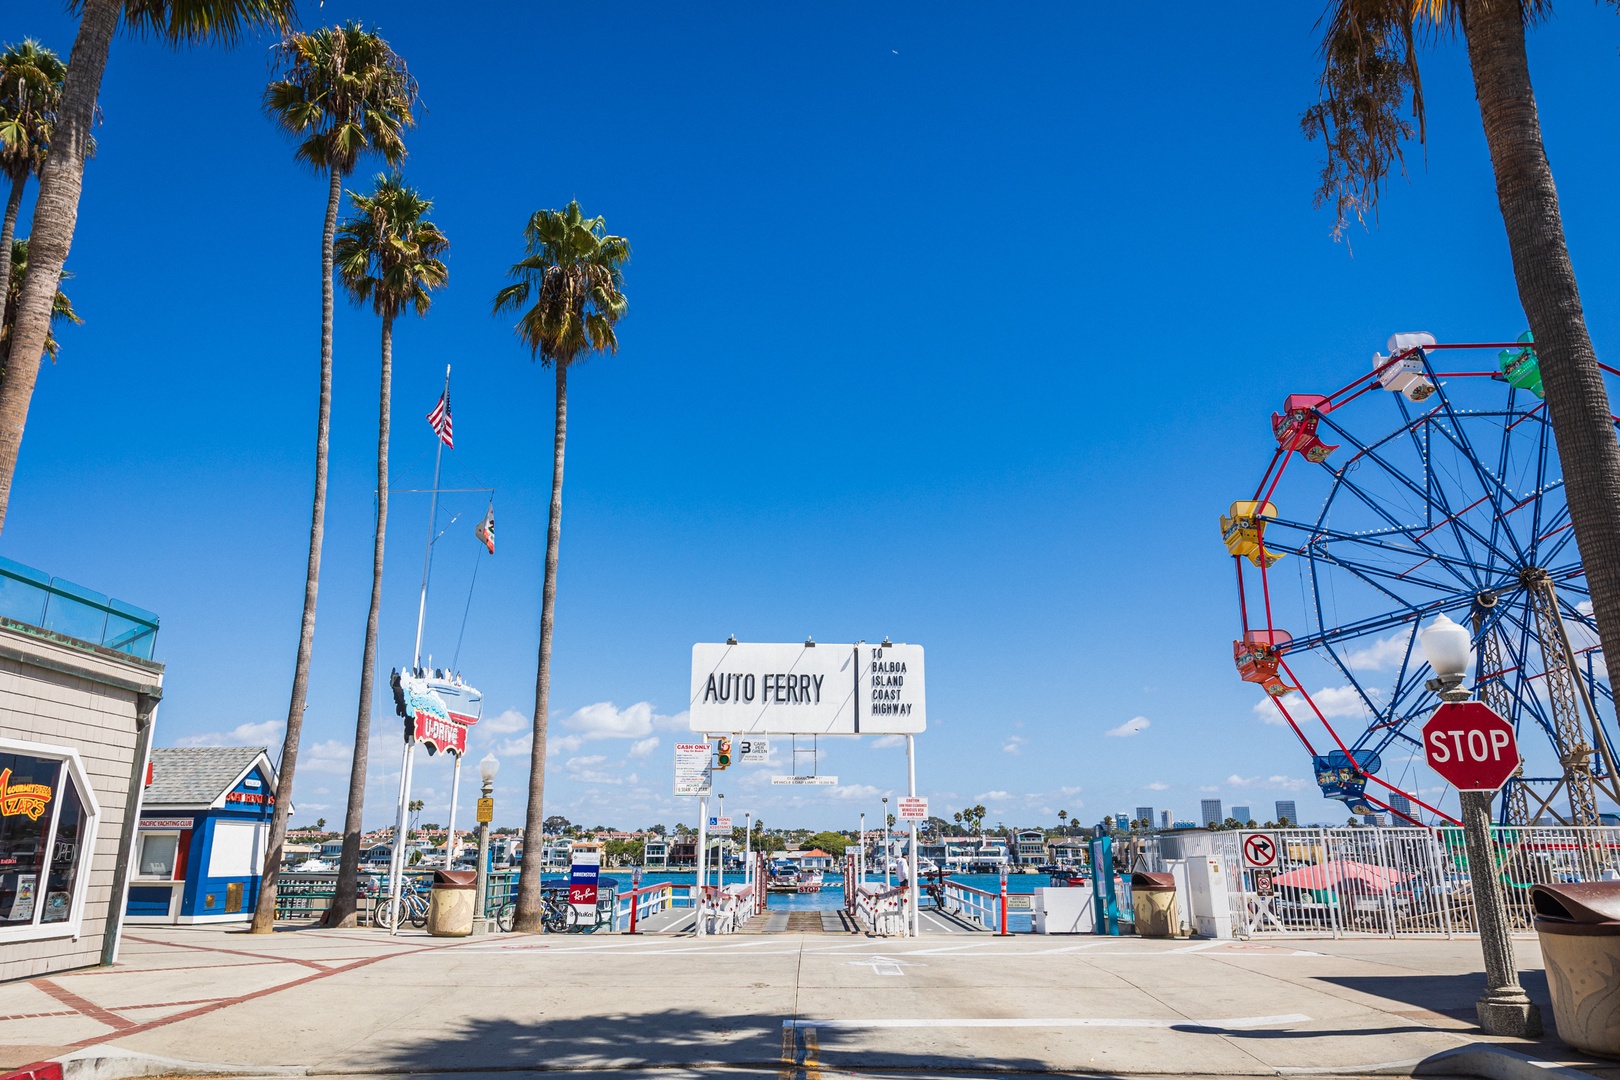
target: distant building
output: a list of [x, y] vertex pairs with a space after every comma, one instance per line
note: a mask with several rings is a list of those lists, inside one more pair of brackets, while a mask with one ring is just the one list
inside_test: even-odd
[[1172, 826], [1173, 815], [1171, 810], [1161, 810], [1161, 827], [1164, 829], [1170, 829]]
[[1197, 823], [1185, 820], [1175, 821], [1172, 827], [1176, 829], [1189, 829], [1198, 827]]
[[1231, 816], [1238, 821], [1245, 823], [1252, 819], [1252, 815], [1250, 811], [1250, 807], [1246, 805], [1239, 805], [1232, 808]]
[[1220, 799], [1205, 799], [1200, 802], [1202, 823], [1206, 826], [1220, 824], [1224, 819], [1222, 808], [1222, 803]]
[[[1393, 793], [1390, 799], [1390, 806], [1392, 810], [1406, 818], [1416, 819], [1412, 805], [1408, 797], [1399, 793]], [[1403, 820], [1398, 822], [1392, 822], [1392, 824], [1408, 824], [1409, 822]]]
[[1362, 821], [1365, 826], [1378, 826], [1383, 824], [1381, 815], [1376, 813], [1362, 815]]
[[1115, 824], [1118, 829], [1123, 830], [1129, 830], [1130, 826], [1130, 819], [1127, 814], [1120, 812], [1115, 815]]
[[1279, 800], [1274, 803], [1278, 822], [1285, 819], [1291, 824], [1295, 825], [1299, 823], [1295, 800]]
[[1154, 813], [1152, 806], [1138, 806], [1135, 810], [1135, 820], [1144, 821], [1151, 827], [1153, 823]]

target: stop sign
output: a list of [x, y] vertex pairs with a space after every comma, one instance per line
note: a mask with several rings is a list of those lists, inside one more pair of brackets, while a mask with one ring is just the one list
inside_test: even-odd
[[1482, 702], [1442, 703], [1421, 730], [1428, 765], [1460, 791], [1497, 791], [1511, 776], [1521, 761], [1512, 725]]

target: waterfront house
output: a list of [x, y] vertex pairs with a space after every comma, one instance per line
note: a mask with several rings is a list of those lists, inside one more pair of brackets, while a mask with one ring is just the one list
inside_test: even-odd
[[669, 860], [669, 842], [664, 838], [656, 834], [649, 834], [644, 842], [643, 865], [648, 869], [663, 869], [667, 867]]

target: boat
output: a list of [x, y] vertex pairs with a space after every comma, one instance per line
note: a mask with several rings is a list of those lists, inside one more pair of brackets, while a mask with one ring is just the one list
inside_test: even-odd
[[292, 873], [325, 873], [334, 871], [338, 868], [331, 863], [318, 858], [310, 858], [291, 868]]
[[819, 870], [803, 870], [786, 861], [777, 861], [772, 864], [768, 873], [766, 887], [769, 892], [804, 894], [819, 892], [823, 886], [823, 877]]
[[819, 870], [801, 871], [798, 876], [796, 891], [801, 894], [809, 894], [818, 893], [823, 888], [823, 876]]

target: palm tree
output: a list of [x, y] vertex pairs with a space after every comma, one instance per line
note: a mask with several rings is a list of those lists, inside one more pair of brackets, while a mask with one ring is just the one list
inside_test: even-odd
[[89, 134], [113, 36], [121, 21], [134, 33], [156, 37], [175, 47], [212, 40], [233, 43], [247, 31], [263, 27], [285, 28], [293, 21], [296, 0], [182, 0], [82, 0], [80, 24], [51, 129], [51, 149], [39, 169], [39, 186], [31, 228], [33, 263], [19, 299], [13, 341], [11, 370], [0, 387], [0, 528], [3, 526], [31, 398], [50, 332], [59, 281], [72, 242], [83, 181], [84, 164], [93, 144]]
[[[13, 325], [22, 288], [29, 265], [29, 239], [14, 239], [9, 246], [9, 282], [4, 297], [0, 319], [0, 380], [4, 377], [9, 362]], [[82, 322], [73, 309], [68, 297], [58, 288], [53, 302], [52, 321], [65, 319], [74, 324]], [[53, 333], [46, 338], [45, 353], [54, 362], [59, 347]], [[60, 280], [67, 280], [73, 276], [69, 273], [63, 273]]]
[[1060, 810], [1057, 815], [1060, 821], [1060, 830], [1066, 829], [1067, 825], [1068, 813], [1066, 810]]
[[358, 712], [342, 852], [335, 894], [326, 918], [327, 926], [355, 925], [360, 846], [387, 523], [393, 326], [395, 318], [409, 310], [425, 315], [432, 301], [432, 291], [446, 284], [448, 272], [441, 258], [450, 245], [437, 226], [426, 217], [433, 204], [396, 175], [378, 174], [369, 195], [349, 194], [357, 213], [340, 226], [334, 242], [334, 260], [344, 287], [355, 304], [369, 303], [381, 319], [381, 368], [372, 592], [364, 641]]
[[10, 262], [16, 222], [28, 178], [38, 174], [48, 146], [54, 117], [67, 69], [56, 53], [27, 38], [20, 44], [8, 45], [0, 55], [0, 171], [10, 183], [0, 234], [0, 282], [10, 282]]
[[296, 768], [314, 633], [325, 513], [332, 374], [333, 275], [335, 230], [343, 177], [352, 171], [362, 153], [375, 152], [394, 165], [406, 155], [402, 132], [413, 125], [416, 87], [403, 61], [378, 34], [353, 21], [343, 26], [289, 35], [276, 47], [278, 77], [265, 90], [264, 106], [271, 119], [298, 142], [294, 158], [327, 175], [328, 191], [322, 239], [322, 309], [315, 482], [300, 636], [277, 788], [277, 799], [252, 928], [256, 934], [273, 931], [276, 884]]
[[1322, 139], [1327, 150], [1316, 201], [1335, 203], [1339, 232], [1350, 215], [1362, 219], [1374, 208], [1392, 169], [1404, 169], [1402, 143], [1426, 136], [1416, 43], [1426, 30], [1445, 35], [1460, 30], [1464, 37], [1521, 303], [1535, 341], [1550, 418], [1568, 491], [1567, 498], [1605, 656], [1620, 653], [1620, 452], [1606, 390], [1589, 335], [1565, 239], [1556, 189], [1544, 147], [1526, 53], [1526, 20], [1550, 14], [1551, 0], [1333, 0], [1326, 16], [1319, 101], [1305, 113], [1302, 124], [1306, 137]]
[[[576, 200], [561, 211], [541, 210], [532, 215], [525, 229], [527, 257], [512, 266], [508, 274], [515, 281], [495, 294], [493, 312], [521, 311], [515, 330], [539, 363], [555, 368], [555, 417], [552, 489], [543, 580], [542, 607], [526, 827], [535, 836], [541, 832], [557, 567], [559, 555], [566, 428], [566, 390], [568, 367], [593, 353], [617, 351], [616, 324], [627, 310], [621, 269], [631, 254], [625, 238], [607, 234], [602, 217], [585, 219]], [[542, 912], [542, 851], [525, 846], [513, 929], [525, 932], [540, 932]]]

